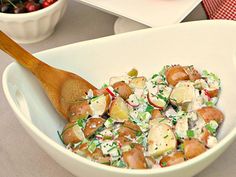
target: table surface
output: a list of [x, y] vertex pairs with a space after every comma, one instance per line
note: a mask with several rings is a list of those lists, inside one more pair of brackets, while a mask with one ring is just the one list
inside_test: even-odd
[[[0, 131], [0, 177], [54, 177], [52, 176], [61, 177], [72, 177], [74, 176], [60, 166], [45, 153], [30, 137], [16, 120], [16, 117], [5, 99], [1, 84], [0, 89], [0, 112], [1, 116]], [[69, 0], [68, 10], [52, 36], [41, 42], [34, 44], [23, 45], [23, 47], [30, 51], [32, 53], [51, 48], [71, 43], [107, 36], [113, 34], [113, 25], [116, 19], [116, 17], [78, 3]], [[236, 165], [236, 142], [234, 142], [225, 153], [210, 166], [195, 177], [221, 177], [227, 174], [227, 177], [234, 177], [236, 173], [235, 163]], [[1, 51], [0, 54], [0, 75], [2, 76], [3, 71], [9, 63], [13, 62], [13, 60]], [[82, 173], [80, 177], [86, 177]]]
[[90, 0], [76, 0], [82, 2], [95, 7], [114, 14], [128, 18], [146, 25], [152, 27], [157, 27], [181, 22], [185, 17], [202, 1], [200, 0], [144, 0]]

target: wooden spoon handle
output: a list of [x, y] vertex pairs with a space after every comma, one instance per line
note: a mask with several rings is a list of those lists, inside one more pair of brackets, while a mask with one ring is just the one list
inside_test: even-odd
[[4, 33], [1, 30], [0, 32], [0, 46], [1, 50], [2, 50], [11, 56], [15, 59], [22, 65], [28, 69], [35, 74], [35, 68], [42, 62], [36, 58], [24, 49], [11, 39]]

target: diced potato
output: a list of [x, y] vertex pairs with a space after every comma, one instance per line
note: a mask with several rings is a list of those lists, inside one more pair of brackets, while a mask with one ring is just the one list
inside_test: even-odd
[[100, 116], [104, 114], [108, 109], [110, 104], [110, 97], [107, 93], [107, 95], [101, 95], [92, 99], [91, 100], [90, 107], [92, 111], [92, 115], [95, 115]]
[[180, 138], [187, 138], [187, 132], [189, 128], [188, 125], [188, 118], [186, 117], [182, 117], [182, 118], [178, 120], [175, 127], [175, 131]]
[[160, 166], [165, 167], [174, 165], [185, 161], [184, 157], [184, 153], [179, 151], [180, 152], [175, 152], [169, 155], [167, 155], [163, 156], [161, 160], [160, 161]]
[[80, 127], [75, 123], [67, 123], [63, 130], [62, 134], [62, 138], [64, 142], [66, 145], [70, 143], [72, 143], [72, 144], [80, 142], [84, 140], [84, 134], [81, 128], [82, 127]]
[[190, 80], [193, 81], [200, 79], [201, 79], [201, 74], [192, 66], [184, 66], [184, 68], [183, 66], [184, 70], [188, 75]]
[[74, 122], [79, 119], [88, 117], [88, 116], [92, 114], [92, 111], [87, 101], [83, 101], [83, 102], [76, 103], [70, 106], [68, 111], [69, 119], [70, 122]]
[[184, 152], [186, 159], [191, 159], [201, 154], [207, 150], [205, 146], [200, 141], [196, 139], [185, 139], [183, 145], [184, 143]]
[[188, 81], [180, 81], [174, 88], [170, 96], [170, 100], [173, 105], [180, 105], [180, 106], [185, 104], [186, 103], [191, 103], [195, 98], [195, 92], [194, 87], [192, 82]]
[[113, 119], [114, 120], [118, 122], [124, 122], [124, 121], [129, 119], [129, 112], [128, 107], [125, 101], [120, 97], [116, 97], [112, 102], [110, 108], [109, 114]]
[[105, 122], [106, 121], [102, 118], [89, 118], [84, 129], [84, 134], [86, 138], [88, 138], [94, 134], [100, 127], [102, 127]]
[[155, 157], [158, 156], [159, 156], [168, 151], [171, 151], [176, 149], [177, 141], [175, 135], [170, 126], [169, 126], [165, 124], [160, 124], [152, 126], [149, 132], [148, 139], [148, 151], [150, 155]]
[[224, 116], [222, 112], [218, 109], [217, 108], [208, 106], [209, 107], [204, 107], [200, 109], [197, 110], [197, 112], [198, 116], [199, 116], [204, 119], [206, 123], [208, 123], [213, 120], [217, 122], [219, 124], [223, 122], [224, 118]]
[[139, 77], [136, 77], [131, 80], [129, 84], [130, 87], [134, 89], [136, 88], [137, 89], [143, 89], [145, 87], [147, 79], [143, 76]]
[[188, 80], [189, 80], [189, 78], [188, 74], [187, 74], [182, 66], [176, 65], [177, 66], [172, 66], [166, 70], [166, 73], [165, 73], [167, 81], [170, 85], [175, 86], [179, 81]]
[[112, 85], [113, 89], [118, 92], [119, 95], [125, 100], [129, 98], [129, 97], [132, 93], [132, 91], [128, 84], [124, 83], [126, 82], [121, 81], [119, 82], [117, 82]]
[[124, 161], [128, 166], [129, 168], [134, 169], [145, 169], [147, 168], [147, 164], [143, 153], [141, 149], [140, 151], [140, 148], [135, 146], [135, 147], [128, 151], [124, 152], [123, 153], [123, 157]]

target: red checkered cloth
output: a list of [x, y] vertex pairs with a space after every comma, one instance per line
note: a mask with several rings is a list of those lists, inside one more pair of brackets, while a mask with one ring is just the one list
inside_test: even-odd
[[235, 20], [236, 22], [236, 0], [203, 0], [203, 5], [207, 14], [210, 19], [220, 19]]

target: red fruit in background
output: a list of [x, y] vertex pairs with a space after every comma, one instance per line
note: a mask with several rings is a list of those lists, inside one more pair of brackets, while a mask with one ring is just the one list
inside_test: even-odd
[[42, 4], [43, 8], [45, 8], [51, 5], [57, 1], [58, 0], [43, 0]]
[[50, 4], [45, 0], [42, 2], [43, 9], [44, 8], [45, 8], [51, 5], [52, 4]]
[[56, 2], [58, 0], [45, 0], [50, 4], [52, 4]]
[[26, 10], [29, 12], [31, 12], [36, 11], [40, 9], [40, 4], [35, 3], [31, 1], [29, 3], [28, 1], [25, 5]]

